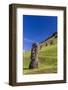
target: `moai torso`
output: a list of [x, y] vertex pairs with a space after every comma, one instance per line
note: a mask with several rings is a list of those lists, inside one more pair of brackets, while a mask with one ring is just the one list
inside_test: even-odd
[[31, 51], [31, 61], [30, 62], [29, 69], [37, 68], [38, 66], [38, 45], [35, 43], [33, 43]]

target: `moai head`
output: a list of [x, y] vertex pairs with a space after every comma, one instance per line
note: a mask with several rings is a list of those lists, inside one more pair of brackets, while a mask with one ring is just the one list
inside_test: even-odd
[[31, 54], [31, 58], [35, 58], [36, 60], [36, 55], [38, 51], [38, 45], [35, 43], [33, 43], [32, 46]]
[[37, 46], [37, 43], [33, 43], [32, 46], [32, 48], [37, 48], [38, 44]]
[[38, 48], [38, 44], [37, 43], [33, 43], [32, 45], [32, 49], [33, 48], [37, 49]]
[[33, 68], [37, 68], [38, 66], [38, 47], [37, 43], [33, 43], [32, 45], [31, 54], [31, 61], [29, 67], [31, 70]]

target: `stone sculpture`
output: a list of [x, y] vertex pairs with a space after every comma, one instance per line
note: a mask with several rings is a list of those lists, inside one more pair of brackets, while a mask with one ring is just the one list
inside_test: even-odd
[[31, 60], [29, 65], [29, 69], [31, 69], [38, 68], [38, 44], [37, 43], [33, 43], [32, 45], [31, 54], [31, 58], [30, 56]]

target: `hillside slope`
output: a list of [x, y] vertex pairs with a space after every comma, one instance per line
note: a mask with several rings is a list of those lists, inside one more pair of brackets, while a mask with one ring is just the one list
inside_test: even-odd
[[24, 53], [23, 60], [23, 73], [26, 74], [33, 74], [46, 73], [56, 73], [57, 71], [57, 45], [56, 44], [54, 45], [48, 45], [47, 47], [45, 46], [41, 47], [43, 48], [39, 50], [39, 54], [38, 59], [39, 57], [38, 64], [38, 69], [35, 69], [29, 70], [30, 57], [30, 53], [32, 52], [29, 51]]

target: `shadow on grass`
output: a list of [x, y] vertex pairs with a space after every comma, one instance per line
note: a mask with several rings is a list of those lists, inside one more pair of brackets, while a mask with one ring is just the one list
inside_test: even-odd
[[29, 70], [29, 68], [23, 68], [23, 70]]

